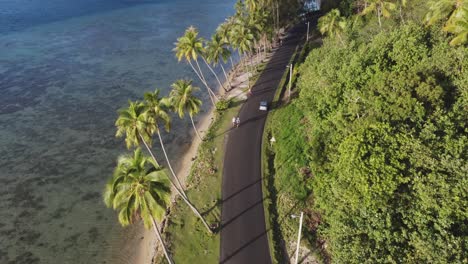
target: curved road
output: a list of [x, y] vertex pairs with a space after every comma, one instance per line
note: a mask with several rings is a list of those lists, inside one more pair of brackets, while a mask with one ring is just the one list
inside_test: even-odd
[[261, 152], [262, 136], [267, 112], [259, 110], [259, 103], [264, 100], [271, 102], [278, 85], [289, 61], [305, 30], [303, 27], [297, 27], [289, 32], [289, 37], [283, 41], [283, 45], [277, 49], [267, 66], [252, 89], [253, 94], [242, 107], [239, 114], [241, 123], [239, 128], [231, 130], [228, 136], [224, 164], [222, 191], [221, 240], [220, 263], [239, 264], [255, 263], [256, 264], [271, 263], [271, 259], [266, 231], [263, 201], [261, 173]]

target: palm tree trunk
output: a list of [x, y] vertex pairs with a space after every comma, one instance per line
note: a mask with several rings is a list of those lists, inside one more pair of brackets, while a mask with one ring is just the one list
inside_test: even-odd
[[[208, 84], [205, 77], [204, 76], [200, 66], [198, 62], [198, 60], [195, 60], [197, 67], [202, 78], [206, 86], [208, 87]], [[216, 95], [212, 89], [210, 88], [208, 88], [212, 95], [214, 99], [218, 99]]]
[[184, 189], [183, 186], [176, 175], [174, 171], [168, 158], [167, 153], [165, 149], [159, 129], [158, 129], [157, 133], [159, 138], [160, 143], [165, 157], [169, 168], [173, 176], [176, 180], [179, 185], [179, 186], [182, 190]]
[[277, 3], [277, 24], [278, 28], [277, 32], [279, 33], [280, 26], [279, 11], [279, 4], [277, 1], [276, 5]]
[[[184, 201], [191, 209], [196, 215], [198, 217], [199, 217], [202, 222], [211, 234], [213, 233], [213, 232], [203, 217], [195, 207], [191, 204], [186, 195], [183, 189], [179, 189], [172, 180], [170, 177], [169, 180], [178, 194], [179, 194]], [[140, 133], [139, 134], [139, 135], [154, 161], [158, 164], [157, 160], [156, 159], [151, 150], [144, 139]]]
[[[222, 64], [222, 63], [221, 61], [220, 65], [226, 80], [229, 85], [229, 86], [230, 89], [228, 90], [232, 89], [232, 85], [229, 78], [228, 77]], [[227, 90], [225, 89], [225, 91], [229, 91]]]
[[[148, 145], [140, 133], [139, 134], [139, 135], [146, 148], [155, 162], [157, 163], [155, 164], [159, 164], [153, 153]], [[186, 198], [186, 195], [183, 189], [179, 190], [179, 187], [170, 179], [171, 182], [174, 187], [181, 196], [185, 196]]]
[[381, 18], [381, 11], [378, 7], [377, 9], [378, 19], [379, 27], [381, 28], [382, 27]]
[[225, 90], [226, 90], [222, 83], [220, 81], [217, 75], [213, 69], [208, 63], [204, 57], [202, 57], [202, 58], [206, 65], [215, 77], [219, 85], [219, 86]]
[[[248, 87], [249, 89], [251, 88], [250, 81], [250, 71], [247, 64], [244, 61], [244, 70], [247, 74]], [[245, 53], [244, 53], [244, 57], [249, 56]]]
[[173, 264], [174, 263], [169, 255], [169, 254], [167, 250], [161, 235], [156, 223], [154, 217], [150, 214], [153, 226], [154, 231], [157, 237], [160, 242], [164, 252], [166, 258], [169, 263], [169, 264]]
[[230, 58], [231, 65], [233, 72], [235, 70], [235, 66], [233, 61], [232, 56], [228, 57]]
[[257, 65], [260, 65], [261, 61], [261, 57], [262, 53], [261, 55], [261, 49], [259, 45], [257, 48]]
[[202, 142], [203, 140], [198, 131], [194, 123], [192, 115], [189, 115], [194, 129], [198, 137]]
[[402, 3], [400, 0], [399, 10], [400, 16], [400, 20], [401, 18], [402, 23], [404, 23], [404, 20], [402, 12]]
[[182, 198], [186, 203], [192, 210], [202, 222], [207, 229], [210, 233], [211, 234], [213, 234], [213, 231], [209, 226], [206, 221], [200, 213], [190, 202], [185, 196], [181, 196]]
[[245, 64], [243, 59], [242, 56], [241, 52], [242, 51], [238, 50], [239, 59], [241, 64], [244, 69], [245, 72], [246, 68], [245, 70]]
[[208, 94], [213, 105], [214, 106], [215, 106], [215, 102], [210, 91], [212, 92], [211, 90], [205, 81], [201, 77], [191, 62], [190, 60], [189, 63], [192, 68], [192, 69], [196, 74], [201, 81], [205, 86], [207, 88]]
[[253, 50], [249, 55], [250, 65], [250, 70], [252, 73], [252, 78], [254, 75], [254, 70], [256, 70], [256, 65], [254, 65], [254, 61], [255, 61], [254, 57], [255, 55]]

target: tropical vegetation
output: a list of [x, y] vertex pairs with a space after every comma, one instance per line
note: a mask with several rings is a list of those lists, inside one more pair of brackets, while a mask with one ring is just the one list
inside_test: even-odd
[[162, 247], [166, 258], [169, 263], [173, 263], [161, 235], [160, 230], [156, 221], [161, 221], [170, 202], [170, 185], [165, 171], [153, 160], [143, 155], [138, 147], [134, 152], [133, 156], [123, 156], [119, 158], [117, 165], [112, 176], [106, 185], [104, 193], [104, 200], [106, 205], [118, 211], [118, 220], [123, 227], [133, 223], [137, 219], [142, 219], [144, 226], [148, 229], [152, 227]]
[[[468, 156], [468, 110], [468, 50], [466, 38], [466, 1], [358, 1], [344, 0], [329, 13], [319, 20], [319, 29], [326, 36], [321, 47], [312, 50], [298, 72], [299, 77], [295, 90], [298, 98], [278, 110], [269, 119], [267, 138], [274, 137], [277, 141], [268, 149], [269, 171], [275, 177], [267, 177], [271, 182], [267, 184], [273, 194], [279, 232], [276, 236], [278, 246], [293, 239], [298, 227], [283, 216], [292, 211], [305, 211], [305, 237], [309, 246], [319, 251], [318, 259], [324, 262], [341, 263], [464, 263], [468, 261], [468, 188]], [[342, 27], [335, 21], [344, 21], [347, 25]], [[366, 16], [372, 12], [377, 16]]]

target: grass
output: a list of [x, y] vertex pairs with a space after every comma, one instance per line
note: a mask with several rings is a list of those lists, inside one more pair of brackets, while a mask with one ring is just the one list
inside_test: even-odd
[[[295, 129], [301, 118], [295, 106], [290, 103], [284, 104], [284, 94], [287, 88], [289, 79], [289, 73], [287, 70], [283, 75], [273, 101], [275, 109], [268, 115], [263, 136], [262, 155], [262, 166], [263, 186], [265, 215], [270, 251], [272, 255], [273, 263], [286, 263], [292, 252], [285, 252], [288, 248], [288, 244], [296, 240], [298, 224], [297, 219], [291, 219], [288, 215], [302, 211], [306, 212], [306, 222], [313, 213], [308, 211], [306, 207], [312, 197], [304, 186], [309, 185], [307, 177], [302, 178], [294, 175], [298, 175], [301, 167], [306, 166], [307, 162], [302, 156], [304, 152], [295, 140], [302, 135]], [[298, 46], [289, 62], [299, 64], [303, 62], [310, 50], [315, 48], [319, 45], [311, 39], [308, 45]], [[306, 224], [303, 229], [303, 237], [304, 245], [310, 249], [316, 260], [323, 260], [315, 246], [316, 237], [315, 233], [309, 231]], [[293, 87], [297, 80], [298, 74], [293, 74]], [[277, 141], [270, 146], [270, 140], [273, 135]]]
[[[242, 102], [236, 101], [229, 108], [221, 112], [216, 112], [215, 119], [212, 123], [206, 135], [204, 140], [198, 149], [197, 157], [192, 164], [191, 171], [187, 183], [187, 194], [191, 202], [198, 208], [209, 224], [216, 226], [220, 222], [221, 206], [221, 190], [224, 152], [225, 140], [225, 136], [231, 127], [231, 120], [233, 116], [237, 115]], [[201, 222], [183, 201], [180, 197], [173, 206], [166, 226], [165, 233], [167, 244], [173, 258], [176, 263], [215, 263], [219, 262], [220, 245], [220, 234], [209, 234], [205, 227]], [[164, 261], [161, 257], [156, 263], [162, 263]]]
[[[197, 156], [192, 165], [190, 173], [187, 182], [187, 188], [186, 192], [191, 202], [198, 208], [209, 224], [217, 225], [220, 221], [221, 213], [221, 192], [222, 176], [224, 157], [225, 135], [231, 127], [231, 123], [232, 117], [237, 115], [243, 102], [235, 100], [229, 108], [223, 111], [216, 112], [215, 119], [210, 126], [204, 140], [198, 149]], [[210, 235], [199, 219], [195, 216], [187, 205], [179, 198], [172, 207], [164, 233], [167, 246], [175, 263], [215, 263], [219, 262], [220, 245], [220, 237], [219, 233]], [[263, 61], [256, 68], [253, 75], [249, 81], [253, 84], [256, 82], [268, 63]], [[163, 256], [158, 257], [155, 263], [167, 263]]]

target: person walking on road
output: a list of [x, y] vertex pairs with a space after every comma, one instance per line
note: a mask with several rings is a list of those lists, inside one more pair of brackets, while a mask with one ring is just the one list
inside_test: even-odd
[[236, 117], [233, 117], [232, 120], [232, 127], [236, 126], [236, 121], [237, 121]]
[[236, 119], [236, 127], [239, 127], [240, 123], [240, 119], [238, 116]]

